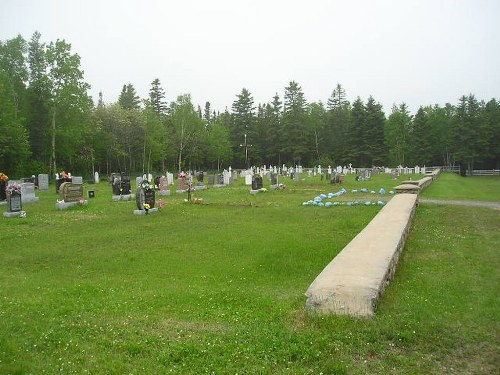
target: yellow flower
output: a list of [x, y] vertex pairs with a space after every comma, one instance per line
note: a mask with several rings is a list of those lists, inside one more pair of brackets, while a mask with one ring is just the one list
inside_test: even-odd
[[146, 203], [142, 206], [144, 206], [144, 209], [149, 210], [150, 209], [150, 205]]

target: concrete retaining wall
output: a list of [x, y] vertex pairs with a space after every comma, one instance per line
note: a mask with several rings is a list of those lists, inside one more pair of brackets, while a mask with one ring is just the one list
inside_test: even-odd
[[393, 197], [372, 220], [324, 269], [317, 277], [306, 292], [307, 300], [306, 305], [310, 311], [322, 314], [329, 313], [358, 316], [373, 316], [379, 298], [385, 287], [393, 277], [400, 254], [404, 246], [415, 210], [418, 198], [418, 194], [398, 194]]

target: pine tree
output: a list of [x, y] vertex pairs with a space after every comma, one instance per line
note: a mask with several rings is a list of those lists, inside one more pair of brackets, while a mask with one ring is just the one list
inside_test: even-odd
[[157, 78], [152, 81], [151, 86], [149, 93], [149, 99], [151, 103], [153, 109], [157, 115], [162, 115], [166, 114], [167, 108], [167, 103], [164, 101], [165, 97], [165, 90], [161, 87], [160, 80]]
[[281, 151], [284, 159], [293, 164], [305, 164], [311, 159], [309, 152], [313, 149], [314, 139], [313, 132], [307, 126], [307, 104], [301, 87], [293, 80], [285, 90], [284, 103], [284, 109], [282, 121], [282, 129], [281, 133], [283, 140], [281, 144]]
[[237, 100], [234, 101], [232, 106], [231, 125], [230, 133], [233, 146], [233, 154], [235, 158], [235, 165], [249, 167], [249, 151], [252, 140], [252, 127], [254, 120], [255, 112], [254, 101], [252, 95], [246, 88], [243, 88], [240, 94], [237, 95]]
[[121, 107], [125, 109], [140, 109], [140, 100], [136, 93], [134, 86], [130, 83], [126, 84], [128, 85], [123, 85], [122, 90], [118, 99], [118, 102]]

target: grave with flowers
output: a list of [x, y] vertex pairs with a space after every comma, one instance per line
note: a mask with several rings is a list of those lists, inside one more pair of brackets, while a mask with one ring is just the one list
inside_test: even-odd
[[254, 195], [260, 192], [264, 192], [268, 190], [263, 187], [263, 180], [261, 175], [259, 174], [254, 174], [252, 178], [252, 181], [250, 193]]
[[192, 183], [190, 177], [186, 172], [182, 171], [178, 174], [178, 189], [175, 191], [178, 193], [184, 193], [189, 191]]
[[2, 214], [5, 217], [26, 217], [26, 212], [22, 210], [22, 196], [21, 185], [17, 183], [12, 183], [6, 186], [6, 194], [8, 210]]
[[112, 173], [111, 176], [112, 192], [113, 190], [112, 201], [126, 201], [134, 199], [135, 195], [131, 193], [131, 188], [130, 177], [128, 173]]
[[138, 187], [136, 191], [136, 200], [137, 210], [134, 210], [134, 215], [146, 215], [150, 213], [158, 212], [158, 209], [155, 205], [155, 191], [150, 183], [146, 180], [142, 180]]
[[56, 204], [56, 209], [63, 210], [73, 206], [80, 205], [86, 205], [88, 202], [84, 198], [84, 191], [83, 184], [79, 183], [65, 182], [60, 185], [59, 191], [59, 199]]

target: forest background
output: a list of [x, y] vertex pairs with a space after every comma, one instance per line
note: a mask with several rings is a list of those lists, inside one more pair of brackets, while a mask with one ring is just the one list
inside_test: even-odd
[[169, 104], [166, 100], [166, 93], [159, 79], [152, 77], [148, 98], [139, 98], [132, 83], [125, 82], [116, 103], [105, 103], [101, 93], [96, 104], [89, 94], [90, 85], [86, 82], [78, 54], [71, 50], [71, 44], [63, 40], [45, 43], [36, 31], [28, 41], [21, 36], [0, 42], [0, 170], [13, 178], [41, 173], [54, 173], [64, 170], [89, 177], [95, 171], [108, 175], [112, 172], [147, 173], [187, 170], [218, 170], [229, 167], [246, 168], [252, 165], [346, 165], [350, 163], [355, 167], [437, 165], [479, 169], [500, 169], [500, 103], [496, 98], [478, 99], [471, 92], [457, 99], [455, 104], [422, 106], [412, 115], [405, 103], [394, 105], [388, 117], [372, 95], [365, 100], [359, 97], [351, 103], [346, 98], [346, 93], [341, 84], [336, 84], [326, 102], [308, 102], [299, 83], [292, 80], [285, 88], [283, 98], [278, 93], [267, 103], [255, 103], [250, 91], [244, 87], [229, 107], [222, 112], [213, 108], [208, 100], [202, 105], [193, 103], [190, 94], [180, 95]]

